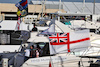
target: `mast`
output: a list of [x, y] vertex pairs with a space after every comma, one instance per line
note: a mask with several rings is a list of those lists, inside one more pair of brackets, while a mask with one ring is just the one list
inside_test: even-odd
[[95, 13], [95, 0], [94, 1], [93, 12], [94, 15]]
[[83, 0], [83, 11], [82, 12], [84, 13], [85, 4], [85, 0]]
[[59, 13], [61, 10], [61, 0], [59, 0], [59, 6], [58, 17], [58, 21], [60, 21], [60, 18]]
[[44, 0], [42, 0], [42, 20], [43, 18], [43, 12], [44, 4]]
[[59, 11], [61, 11], [61, 0], [59, 0]]

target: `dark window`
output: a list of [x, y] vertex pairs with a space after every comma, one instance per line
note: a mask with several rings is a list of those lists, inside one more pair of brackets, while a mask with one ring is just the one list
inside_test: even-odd
[[[20, 37], [21, 32], [20, 31], [14, 32], [16, 31], [6, 30], [2, 30], [0, 33], [1, 37], [0, 35], [0, 44], [3, 45], [3, 44], [6, 45], [20, 45], [21, 44], [21, 40], [17, 39]], [[5, 42], [2, 40], [3, 39], [5, 40]], [[3, 35], [3, 38], [2, 37]]]
[[5, 20], [17, 20], [17, 17], [7, 17], [9, 16], [5, 17]]

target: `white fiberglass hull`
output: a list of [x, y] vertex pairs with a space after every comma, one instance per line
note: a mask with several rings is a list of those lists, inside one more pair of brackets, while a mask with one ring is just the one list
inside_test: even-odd
[[52, 57], [50, 58], [50, 56], [47, 57], [31, 58], [25, 62], [22, 66], [23, 67], [49, 67], [50, 60], [51, 59], [51, 62], [52, 67], [78, 67], [78, 61], [80, 61], [80, 58], [73, 55], [70, 55], [66, 56], [51, 56]]

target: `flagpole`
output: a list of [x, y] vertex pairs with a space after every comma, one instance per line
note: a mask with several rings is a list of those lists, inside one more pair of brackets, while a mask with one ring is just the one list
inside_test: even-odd
[[[51, 61], [51, 67], [53, 66], [54, 67], [52, 62], [51, 55], [50, 53], [50, 58], [49, 65]], [[47, 37], [49, 41], [49, 45], [50, 44], [49, 35], [47, 36], [49, 37]], [[50, 50], [50, 45], [49, 46], [49, 52]]]

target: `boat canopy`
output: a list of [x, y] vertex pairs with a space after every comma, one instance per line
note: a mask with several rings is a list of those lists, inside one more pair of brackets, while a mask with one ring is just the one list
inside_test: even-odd
[[[63, 32], [61, 33], [67, 32], [71, 32], [73, 31], [69, 28], [70, 27], [66, 25], [56, 20], [55, 19], [55, 24], [56, 24], [55, 28], [57, 32]], [[61, 31], [58, 30], [59, 28], [60, 30]]]
[[5, 20], [1, 22], [0, 25], [1, 26], [0, 30], [15, 30], [15, 29], [17, 22], [18, 21], [15, 21], [11, 20], [13, 21]]
[[36, 35], [39, 33], [35, 32], [32, 32], [30, 37], [32, 38], [29, 38], [28, 42], [38, 43], [39, 42], [49, 42], [49, 41], [48, 37], [42, 35], [38, 36]]
[[[17, 21], [15, 20], [5, 20], [1, 22], [0, 25], [0, 27], [1, 25], [0, 30], [15, 30], [16, 29]], [[23, 22], [21, 22], [20, 26], [20, 30], [27, 30], [27, 25]]]

